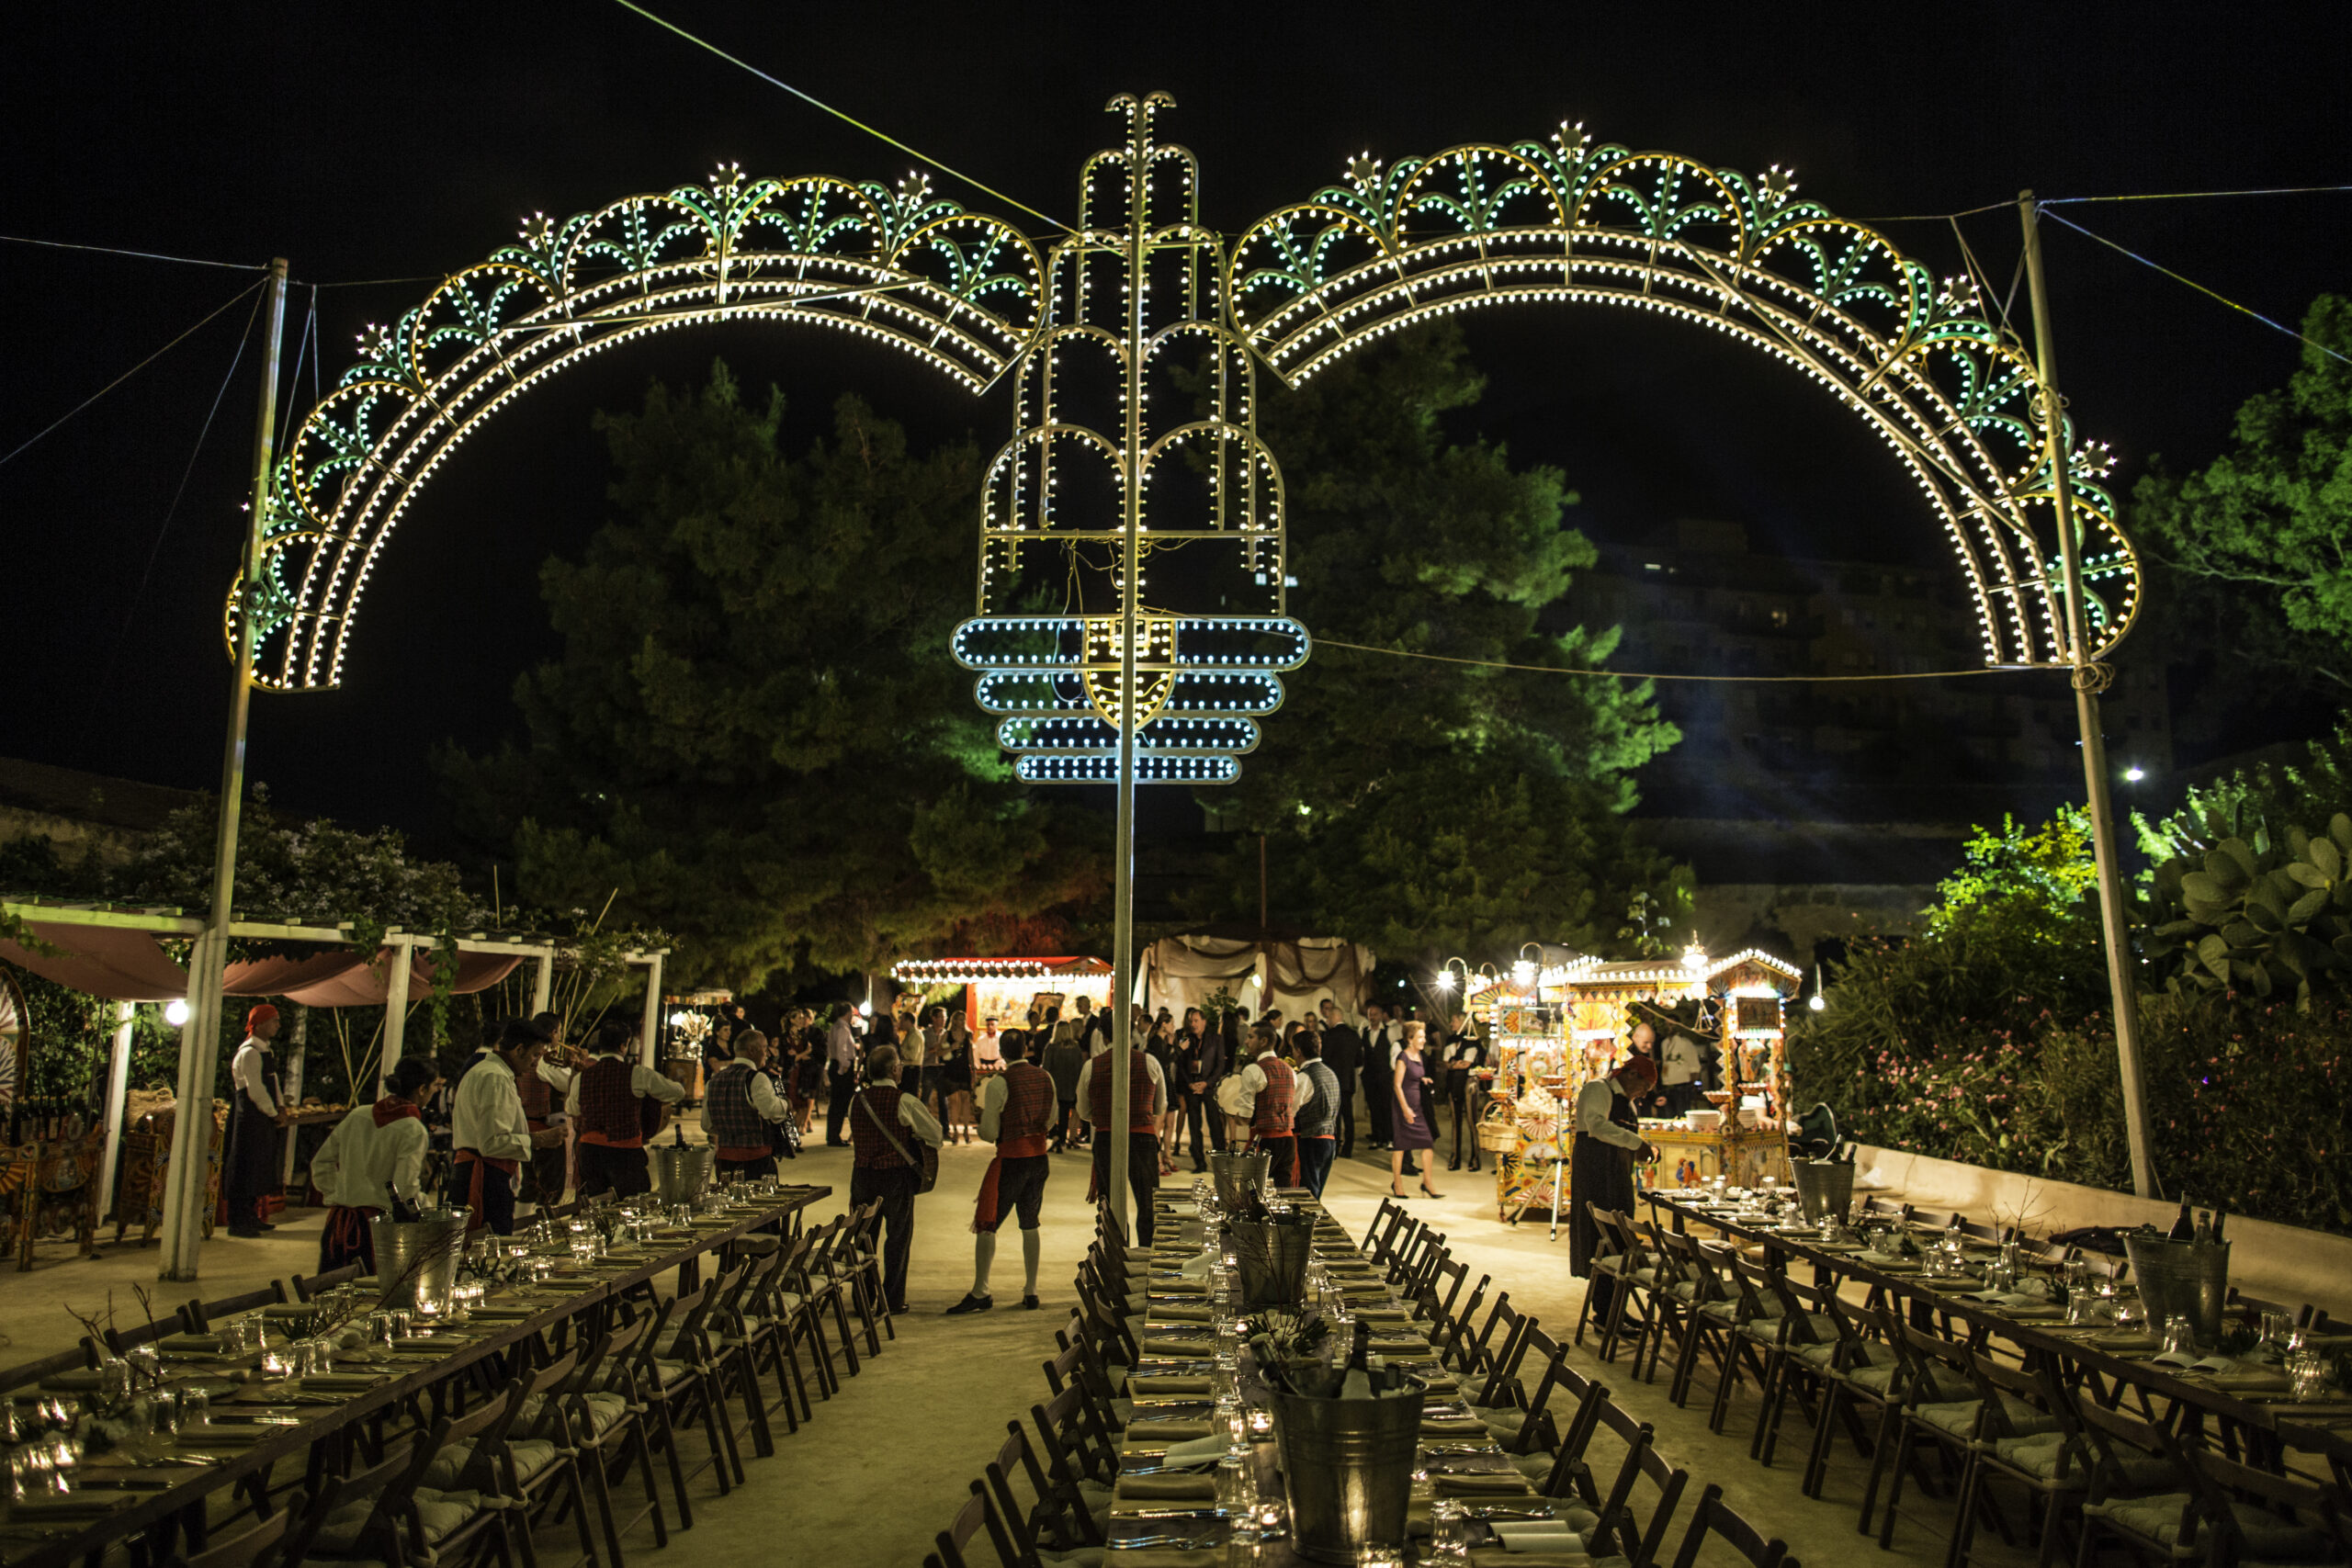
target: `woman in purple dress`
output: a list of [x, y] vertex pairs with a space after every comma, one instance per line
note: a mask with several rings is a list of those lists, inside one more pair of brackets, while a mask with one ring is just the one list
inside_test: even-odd
[[[1402, 1185], [1403, 1165], [1409, 1152], [1432, 1150], [1435, 1143], [1426, 1086], [1428, 1077], [1422, 1059], [1426, 1026], [1416, 1021], [1403, 1024], [1403, 1043], [1393, 1070], [1392, 1089], [1396, 1103], [1391, 1156], [1393, 1197], [1409, 1197]], [[1426, 1195], [1434, 1199], [1443, 1196], [1430, 1186], [1430, 1160], [1421, 1163], [1420, 1187]]]

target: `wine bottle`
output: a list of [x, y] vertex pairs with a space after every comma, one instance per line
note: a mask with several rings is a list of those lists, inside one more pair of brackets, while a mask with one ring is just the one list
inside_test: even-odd
[[2210, 1245], [2211, 1240], [2210, 1213], [2201, 1213], [2197, 1217], [2193, 1238], [2195, 1244], [2200, 1246]]
[[395, 1223], [414, 1223], [418, 1217], [415, 1207], [401, 1197], [396, 1188], [388, 1180], [386, 1187], [388, 1201], [385, 1211]]
[[2188, 1242], [2194, 1238], [2195, 1226], [2189, 1200], [2185, 1194], [2180, 1201], [2177, 1214], [2168, 1234], [2167, 1239], [2176, 1242]]
[[2217, 1204], [2211, 1214], [2211, 1223], [2209, 1241], [2211, 1245], [2219, 1246], [2225, 1244], [2224, 1229], [2226, 1215], [2226, 1206]]
[[1370, 1399], [1374, 1393], [1369, 1366], [1371, 1330], [1370, 1324], [1360, 1316], [1353, 1325], [1353, 1338], [1347, 1369], [1341, 1382], [1340, 1395], [1342, 1399]]

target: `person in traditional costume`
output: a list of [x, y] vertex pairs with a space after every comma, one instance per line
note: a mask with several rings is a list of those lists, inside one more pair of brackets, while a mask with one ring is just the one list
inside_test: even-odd
[[1634, 1212], [1634, 1166], [1656, 1159], [1656, 1150], [1639, 1135], [1638, 1102], [1653, 1089], [1657, 1074], [1653, 1057], [1633, 1054], [1606, 1076], [1589, 1080], [1577, 1091], [1574, 1103], [1574, 1134], [1570, 1162], [1571, 1225], [1570, 1273], [1588, 1280], [1595, 1314], [1608, 1312], [1611, 1281], [1590, 1270], [1590, 1261], [1597, 1252], [1599, 1230], [1589, 1213], [1595, 1207], [1626, 1215]]
[[582, 1198], [609, 1192], [622, 1199], [651, 1190], [644, 1144], [660, 1129], [665, 1110], [686, 1098], [684, 1086], [634, 1059], [639, 1032], [626, 1019], [607, 1018], [594, 1031], [592, 1062], [574, 1075], [566, 1103], [579, 1140], [580, 1176], [576, 1191]]
[[232, 1237], [254, 1238], [275, 1229], [263, 1213], [263, 1200], [280, 1186], [281, 1133], [291, 1118], [279, 1105], [276, 1062], [268, 1047], [281, 1027], [278, 1010], [266, 1001], [250, 1009], [245, 1019], [246, 1033], [232, 1059], [232, 1095], [226, 1138], [222, 1188]]
[[323, 1274], [356, 1261], [371, 1275], [376, 1269], [370, 1222], [379, 1217], [401, 1218], [417, 1201], [429, 1139], [418, 1103], [440, 1079], [439, 1068], [430, 1057], [412, 1056], [398, 1062], [386, 1082], [384, 1094], [371, 1104], [355, 1108], [331, 1132], [311, 1164], [311, 1179], [329, 1205], [321, 1235], [318, 1271]]
[[468, 1069], [458, 1085], [452, 1114], [452, 1140], [458, 1190], [464, 1194], [469, 1216], [469, 1232], [487, 1227], [497, 1235], [512, 1235], [521, 1164], [535, 1149], [560, 1144], [564, 1132], [553, 1126], [533, 1133], [516, 1086], [521, 1078], [535, 1074], [545, 1044], [528, 1021], [514, 1018], [503, 1027], [494, 1048]]
[[748, 1027], [734, 1035], [732, 1058], [718, 1067], [707, 1084], [699, 1121], [714, 1149], [715, 1175], [753, 1180], [778, 1175], [774, 1129], [786, 1122], [792, 1113], [767, 1070], [771, 1044], [763, 1032]]
[[990, 1277], [998, 1230], [1008, 1213], [1016, 1215], [1021, 1233], [1025, 1277], [1022, 1305], [1030, 1311], [1039, 1308], [1038, 1278], [1042, 1248], [1040, 1220], [1043, 1192], [1050, 1171], [1049, 1141], [1058, 1105], [1052, 1076], [1026, 1059], [1028, 1034], [1015, 1030], [1000, 1037], [1003, 1070], [984, 1079], [978, 1093], [980, 1138], [996, 1145], [996, 1153], [983, 1179], [971, 1227], [975, 1235], [976, 1271], [973, 1290], [947, 1312], [952, 1315], [986, 1311], [993, 1305]]

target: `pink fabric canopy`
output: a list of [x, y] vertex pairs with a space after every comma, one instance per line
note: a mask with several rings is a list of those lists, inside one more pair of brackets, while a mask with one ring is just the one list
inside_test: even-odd
[[[153, 933], [137, 930], [28, 921], [35, 935], [60, 952], [54, 956], [34, 953], [14, 942], [0, 942], [0, 958], [71, 989], [113, 1000], [159, 1002], [186, 997], [186, 973], [163, 952]], [[332, 1008], [384, 1004], [392, 953], [389, 947], [372, 954], [335, 949], [300, 958], [268, 958], [229, 964], [223, 992], [239, 997], [283, 997], [304, 1005]], [[452, 990], [462, 995], [485, 989], [510, 976], [522, 961], [520, 955], [460, 952]], [[411, 949], [411, 995], [428, 996], [433, 981], [431, 953]]]

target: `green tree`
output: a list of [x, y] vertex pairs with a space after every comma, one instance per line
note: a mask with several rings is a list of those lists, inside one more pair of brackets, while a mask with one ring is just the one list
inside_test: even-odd
[[616, 918], [676, 931], [680, 979], [726, 982], [746, 991], [793, 967], [865, 968], [946, 940], [966, 921], [1026, 917], [1096, 892], [1104, 863], [1092, 820], [1034, 805], [1012, 781], [948, 647], [949, 631], [967, 612], [979, 458], [968, 442], [914, 457], [900, 428], [850, 397], [835, 405], [832, 434], [796, 461], [779, 449], [780, 394], [750, 404], [721, 364], [703, 389], [651, 388], [639, 413], [599, 415], [617, 471], [609, 494], [618, 515], [597, 531], [582, 561], [550, 560], [541, 586], [565, 651], [516, 683], [529, 740], [479, 758], [446, 752], [440, 761], [467, 832], [515, 856], [525, 897], [550, 907], [594, 909], [616, 887]]
[[2156, 462], [2135, 487], [2132, 520], [2137, 536], [2160, 562], [2161, 614], [2218, 655], [2216, 699], [2240, 705], [2316, 683], [2343, 700], [2352, 687], [2352, 299], [2327, 294], [2314, 302], [2302, 326], [2309, 344], [2287, 388], [2250, 399], [2237, 414], [2233, 447], [2203, 468], [2182, 476]]
[[[1614, 631], [1545, 634], [1538, 620], [1596, 552], [1562, 517], [1575, 499], [1556, 469], [1514, 468], [1500, 445], [1450, 436], [1445, 418], [1475, 406], [1485, 387], [1450, 326], [1405, 334], [1287, 392], [1271, 389], [1261, 406], [1261, 428], [1285, 473], [1294, 611], [1320, 642], [1237, 784], [1201, 797], [1237, 824], [1269, 838], [1272, 902], [1285, 918], [1395, 953], [1484, 951], [1535, 939], [1596, 948], [1620, 940], [1626, 911], [1645, 890], [1680, 905], [1673, 869], [1634, 843], [1623, 817], [1636, 799], [1628, 773], [1679, 739], [1656, 714], [1647, 685], [1440, 660], [1500, 661], [1548, 669], [1600, 664], [1615, 644]], [[1210, 913], [1255, 915], [1256, 847], [1236, 856]]]
[[[461, 885], [459, 870], [450, 863], [413, 859], [400, 832], [386, 829], [361, 832], [323, 818], [300, 819], [277, 813], [256, 799], [241, 815], [234, 905], [239, 919], [330, 925], [347, 919], [376, 928], [397, 924], [412, 931], [449, 931], [480, 922], [489, 914]], [[109, 878], [109, 890], [118, 898], [176, 905], [201, 915], [211, 906], [219, 807], [208, 798], [174, 812], [162, 826], [138, 839], [127, 862]]]

